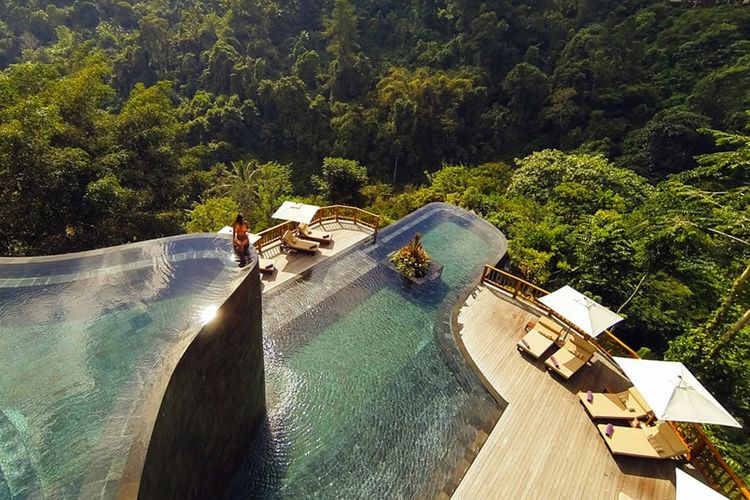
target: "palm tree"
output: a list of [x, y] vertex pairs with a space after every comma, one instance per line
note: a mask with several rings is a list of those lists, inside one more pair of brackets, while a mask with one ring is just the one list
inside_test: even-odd
[[236, 161], [231, 163], [231, 169], [224, 173], [218, 185], [214, 187], [211, 191], [223, 196], [229, 196], [235, 200], [244, 214], [249, 226], [257, 231], [269, 227], [272, 213], [281, 202], [283, 198], [288, 196], [292, 193], [291, 174], [291, 167], [274, 162], [259, 164], [256, 160], [245, 161]]
[[252, 208], [254, 200], [258, 198], [256, 189], [253, 182], [253, 179], [259, 170], [257, 162], [253, 160], [245, 161], [238, 160], [231, 163], [231, 168], [223, 173], [218, 184], [208, 192], [213, 193], [223, 196], [228, 196], [234, 199], [240, 207], [244, 214], [248, 214]]

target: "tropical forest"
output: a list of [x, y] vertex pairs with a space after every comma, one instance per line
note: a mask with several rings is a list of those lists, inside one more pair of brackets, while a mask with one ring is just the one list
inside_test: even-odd
[[729, 464], [747, 481], [750, 475], [750, 4], [738, 0], [4, 0], [0, 1], [0, 255], [29, 256], [66, 253], [189, 232], [213, 232], [228, 224], [242, 211], [254, 233], [274, 225], [270, 215], [283, 200], [359, 206], [379, 215], [386, 225], [429, 202], [444, 201], [474, 212], [498, 227], [509, 239], [508, 257], [498, 265], [549, 291], [569, 283], [627, 318], [613, 332], [644, 356], [683, 361], [744, 426], [743, 430], [707, 426]]

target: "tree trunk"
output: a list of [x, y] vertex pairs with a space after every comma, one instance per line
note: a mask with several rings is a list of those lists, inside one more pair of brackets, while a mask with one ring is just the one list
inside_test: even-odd
[[397, 171], [399, 156], [399, 154], [397, 153], [395, 158], [393, 174], [393, 182], [392, 182], [395, 186], [396, 181]]
[[712, 349], [708, 356], [709, 359], [714, 358], [717, 353], [726, 345], [733, 340], [736, 335], [746, 326], [750, 323], [750, 309], [748, 309], [732, 326], [726, 333], [722, 335]]
[[705, 327], [706, 332], [709, 332], [717, 327], [721, 322], [726, 314], [734, 303], [734, 300], [740, 290], [750, 278], [750, 265], [748, 265], [744, 271], [734, 282], [729, 292], [719, 308], [713, 315]]

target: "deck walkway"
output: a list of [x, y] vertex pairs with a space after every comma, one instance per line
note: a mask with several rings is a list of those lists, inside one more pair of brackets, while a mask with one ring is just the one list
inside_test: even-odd
[[295, 253], [283, 253], [279, 243], [264, 249], [260, 257], [265, 260], [270, 260], [274, 262], [276, 270], [273, 274], [261, 274], [262, 290], [266, 292], [291, 279], [299, 278], [300, 274], [322, 261], [344, 250], [369, 237], [373, 237], [373, 232], [370, 228], [347, 221], [342, 220], [338, 222], [329, 221], [313, 226], [314, 230], [331, 232], [333, 241], [326, 245], [320, 245], [318, 253], [314, 255], [299, 252]]
[[526, 322], [537, 316], [532, 309], [491, 287], [480, 285], [461, 308], [458, 318], [461, 337], [470, 356], [496, 391], [509, 403], [506, 409], [453, 495], [453, 499], [618, 499], [621, 493], [636, 499], [675, 499], [675, 463], [625, 457], [613, 458], [592, 422], [578, 400], [575, 392], [582, 390], [622, 389], [628, 386], [627, 381], [612, 370], [604, 359], [597, 356], [591, 365], [585, 367], [567, 383], [545, 372], [542, 360], [534, 362], [517, 351], [515, 344], [523, 336]]

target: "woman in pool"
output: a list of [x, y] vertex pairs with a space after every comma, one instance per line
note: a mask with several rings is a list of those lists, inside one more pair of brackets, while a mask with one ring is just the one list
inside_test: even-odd
[[233, 233], [233, 241], [235, 252], [241, 256], [247, 256], [249, 249], [249, 241], [247, 233], [248, 231], [248, 226], [244, 219], [243, 215], [240, 212], [232, 225]]

